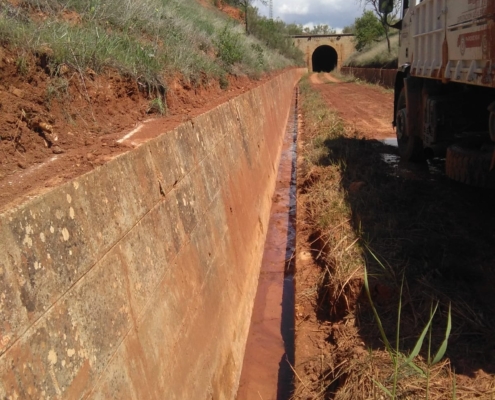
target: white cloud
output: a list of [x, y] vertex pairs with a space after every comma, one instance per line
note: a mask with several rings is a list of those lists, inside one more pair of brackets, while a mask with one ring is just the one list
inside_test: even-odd
[[284, 3], [279, 7], [277, 9], [278, 14], [283, 15], [304, 15], [308, 14], [309, 10], [309, 8], [308, 4], [300, 5], [302, 4], [288, 4]]
[[[362, 7], [358, 0], [273, 0], [273, 16], [282, 20], [287, 23], [295, 23], [305, 25], [309, 25], [326, 24], [336, 29], [342, 29], [342, 27], [352, 24], [356, 18], [362, 14]], [[268, 7], [262, 5], [258, 2], [256, 5], [259, 9], [261, 14], [267, 16], [268, 14]]]

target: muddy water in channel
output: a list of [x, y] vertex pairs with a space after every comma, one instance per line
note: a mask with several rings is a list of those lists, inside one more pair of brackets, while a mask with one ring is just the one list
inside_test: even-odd
[[286, 129], [271, 212], [258, 286], [247, 343], [239, 389], [237, 396], [237, 400], [257, 399], [270, 400], [274, 399], [281, 400], [290, 398], [293, 381], [293, 374], [291, 366], [294, 362], [294, 298], [293, 267], [295, 243], [296, 189], [296, 143], [298, 123], [297, 118], [297, 92], [295, 92]]

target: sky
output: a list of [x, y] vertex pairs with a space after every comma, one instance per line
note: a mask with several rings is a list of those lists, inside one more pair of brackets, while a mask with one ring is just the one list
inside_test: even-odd
[[[287, 23], [296, 23], [311, 27], [318, 24], [326, 24], [340, 32], [343, 27], [352, 24], [356, 18], [362, 15], [363, 7], [359, 4], [359, 0], [273, 0], [273, 15], [274, 19], [280, 19]], [[263, 6], [261, 2], [255, 0], [252, 5], [257, 6], [261, 15], [268, 16], [269, 11], [268, 6]]]

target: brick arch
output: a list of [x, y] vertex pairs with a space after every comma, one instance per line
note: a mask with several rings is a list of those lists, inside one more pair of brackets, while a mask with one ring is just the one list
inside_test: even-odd
[[298, 35], [292, 36], [294, 44], [297, 47], [304, 53], [309, 72], [313, 72], [313, 55], [317, 49], [323, 46], [328, 46], [334, 49], [337, 54], [337, 63], [336, 68], [339, 70], [348, 57], [355, 51], [354, 38], [353, 34], [334, 34], [330, 35]]

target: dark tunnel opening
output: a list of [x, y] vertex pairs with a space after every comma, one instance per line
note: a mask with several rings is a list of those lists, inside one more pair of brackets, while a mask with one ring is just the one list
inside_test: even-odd
[[336, 51], [332, 46], [324, 45], [317, 48], [313, 53], [312, 58], [313, 72], [330, 72], [337, 67], [338, 56]]

